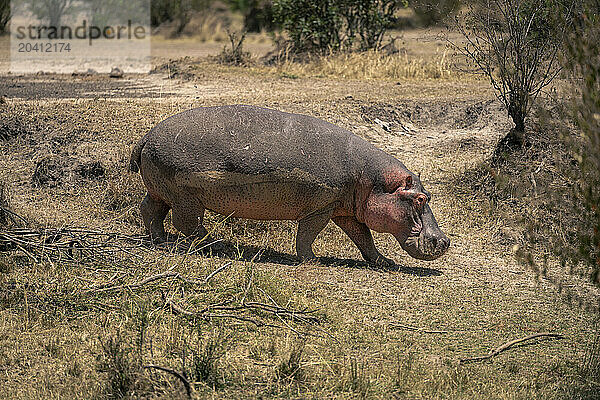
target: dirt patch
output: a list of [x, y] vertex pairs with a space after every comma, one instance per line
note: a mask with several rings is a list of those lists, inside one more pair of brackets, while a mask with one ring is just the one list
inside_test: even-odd
[[150, 97], [155, 98], [169, 96], [171, 93], [165, 92], [147, 79], [143, 79], [147, 75], [129, 75], [121, 79], [113, 79], [106, 75], [95, 75], [87, 77], [75, 77], [68, 75], [47, 74], [42, 76], [29, 75], [25, 76], [3, 76], [0, 80], [0, 92], [8, 98], [31, 99], [91, 98], [103, 97], [110, 98], [129, 98]]
[[197, 73], [192, 72], [193, 66], [197, 64], [192, 58], [187, 56], [180, 59], [170, 60], [155, 67], [150, 71], [150, 74], [166, 74], [168, 78], [172, 79], [177, 78], [185, 81], [192, 80], [196, 79]]
[[416, 125], [420, 127], [444, 127], [450, 129], [465, 129], [472, 128], [476, 126], [484, 126], [488, 121], [485, 115], [496, 108], [493, 100], [487, 100], [469, 104], [464, 102], [436, 102], [435, 104], [427, 103], [401, 103], [397, 104], [383, 103], [379, 103], [361, 106], [361, 111], [363, 119], [369, 122], [373, 122], [376, 118], [389, 124], [391, 128], [396, 127], [406, 127], [407, 123]]

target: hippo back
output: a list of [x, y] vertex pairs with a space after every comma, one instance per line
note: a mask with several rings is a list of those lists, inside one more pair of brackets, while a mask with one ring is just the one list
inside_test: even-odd
[[355, 136], [346, 130], [313, 117], [251, 106], [236, 105], [191, 109], [175, 115], [163, 121], [150, 131], [144, 139], [144, 151], [155, 161], [172, 171], [229, 173], [249, 175], [281, 175], [310, 180], [316, 184], [334, 188], [345, 186], [357, 176], [357, 168], [351, 164], [350, 143]]

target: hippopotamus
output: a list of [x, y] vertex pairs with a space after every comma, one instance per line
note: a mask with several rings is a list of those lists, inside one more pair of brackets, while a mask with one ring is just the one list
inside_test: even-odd
[[395, 158], [347, 130], [314, 117], [247, 105], [231, 105], [189, 109], [170, 117], [156, 125], [135, 146], [131, 154], [130, 171], [140, 172], [148, 192], [141, 204], [141, 214], [147, 231], [156, 242], [165, 240], [164, 219], [171, 209], [173, 226], [184, 235], [207, 236], [207, 231], [203, 225], [203, 216], [206, 209], [225, 215], [258, 220], [296, 220], [298, 224], [295, 244], [297, 256], [303, 259], [313, 259], [312, 242], [331, 220], [345, 232], [358, 248], [366, 261], [382, 267], [393, 267], [395, 263], [381, 254], [375, 246], [371, 231], [390, 233], [410, 256], [420, 260], [434, 260], [446, 252], [451, 242], [438, 226], [430, 206], [431, 194], [425, 190], [419, 178]]

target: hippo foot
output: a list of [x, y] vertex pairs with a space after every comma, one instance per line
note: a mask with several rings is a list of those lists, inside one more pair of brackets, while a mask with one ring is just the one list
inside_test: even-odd
[[168, 241], [167, 240], [166, 236], [159, 235], [155, 236], [154, 235], [150, 235], [149, 238], [151, 242], [155, 245], [159, 245], [164, 243]]
[[398, 267], [394, 261], [380, 254], [374, 259], [367, 260], [370, 264], [383, 269], [393, 271], [398, 270]]

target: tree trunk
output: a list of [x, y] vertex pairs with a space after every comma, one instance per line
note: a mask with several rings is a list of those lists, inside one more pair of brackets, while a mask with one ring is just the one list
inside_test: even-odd
[[508, 112], [515, 125], [515, 126], [507, 135], [506, 140], [506, 144], [514, 146], [515, 145], [522, 145], [525, 129], [525, 121], [526, 113], [523, 108], [516, 105], [511, 104], [508, 108]]

